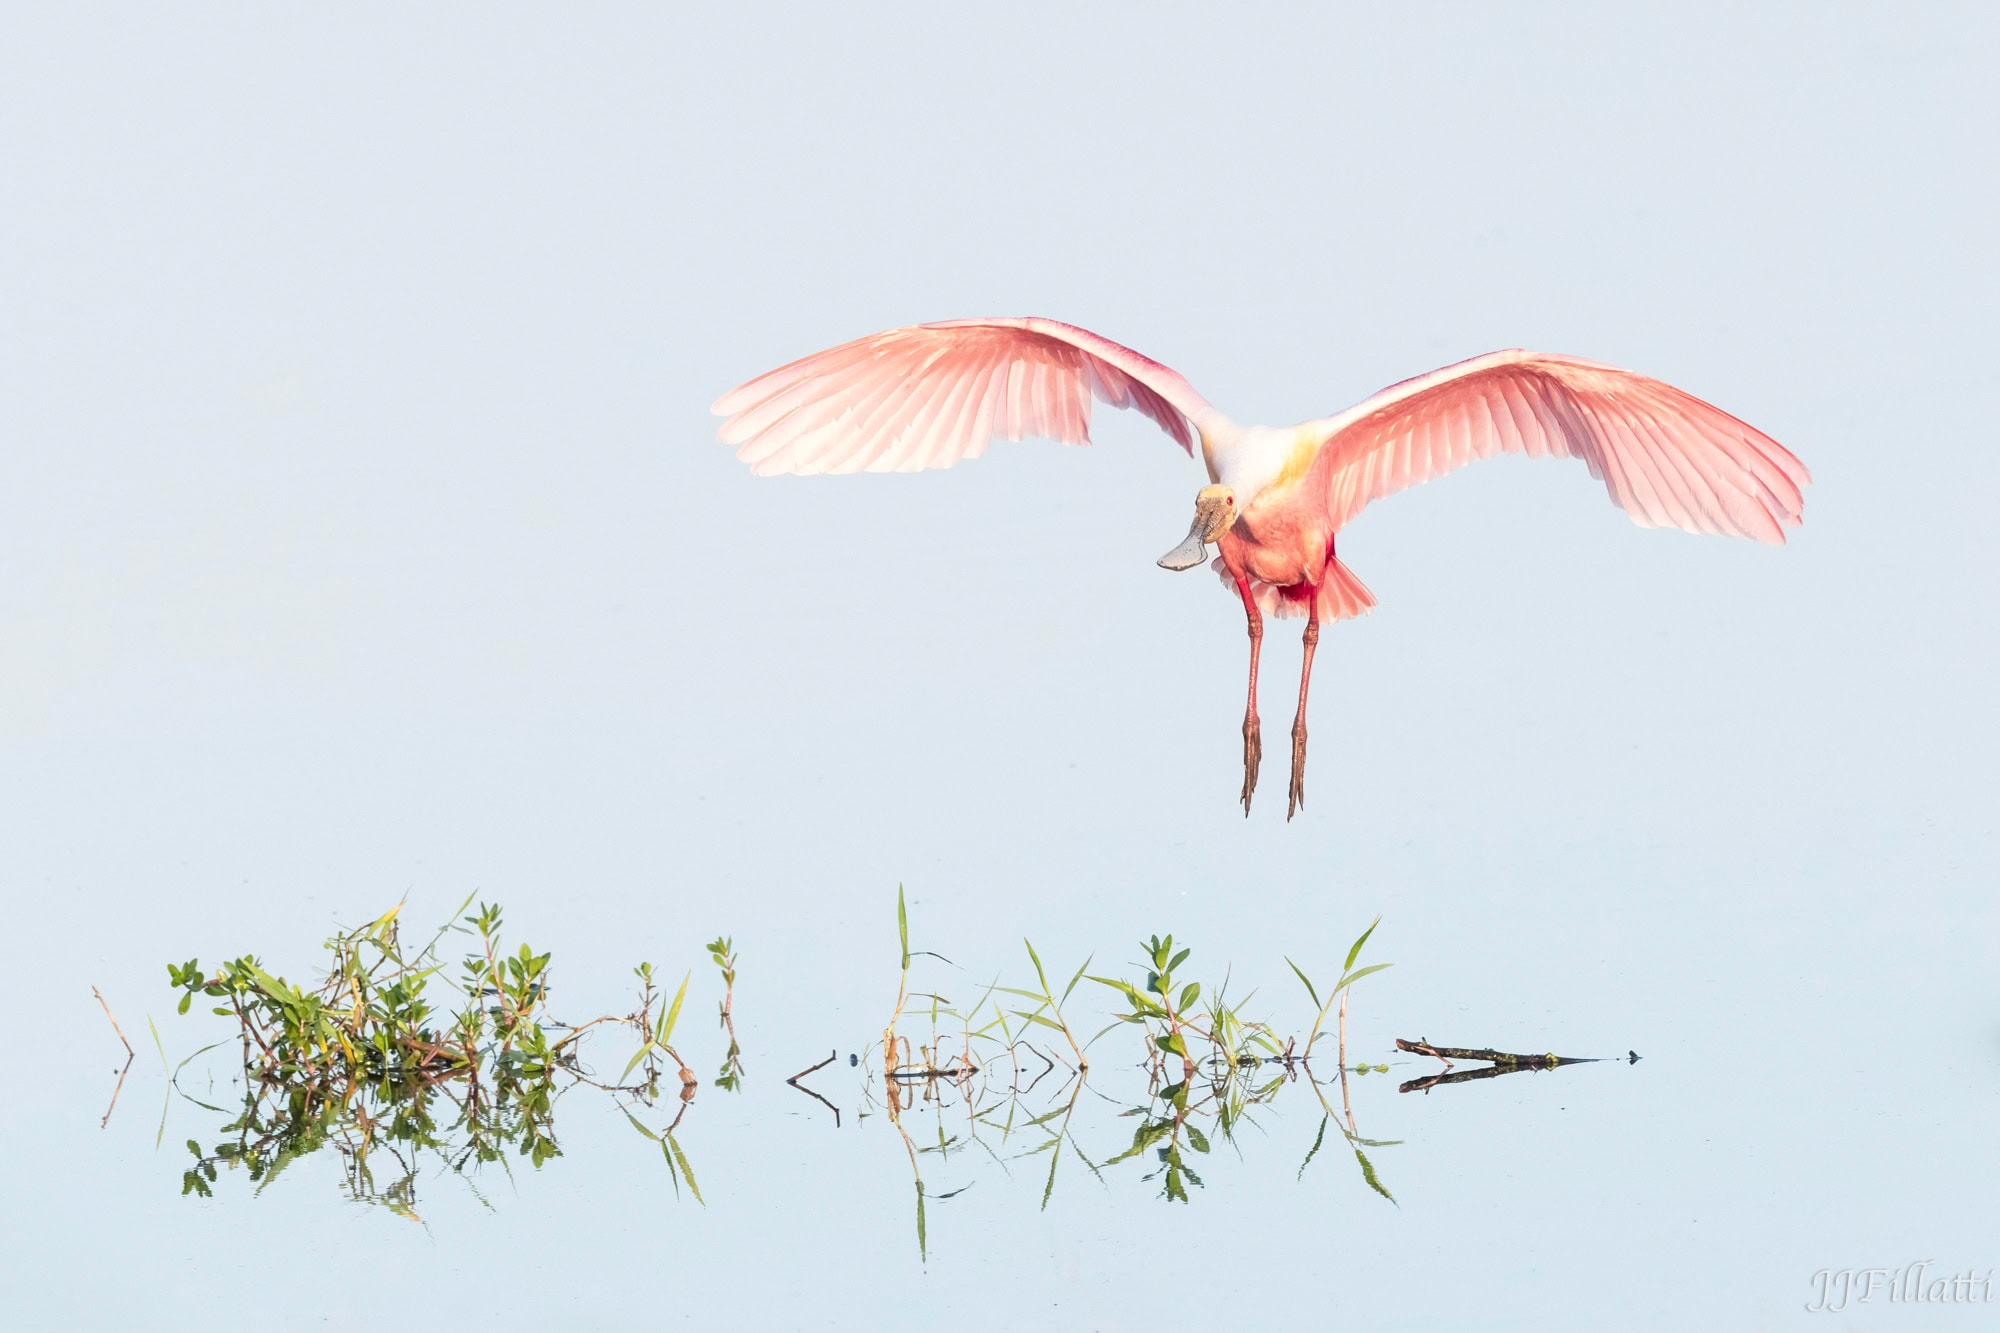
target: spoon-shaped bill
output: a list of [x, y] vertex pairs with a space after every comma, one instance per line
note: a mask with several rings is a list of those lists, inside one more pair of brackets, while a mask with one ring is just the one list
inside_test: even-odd
[[1156, 562], [1160, 567], [1175, 571], [1183, 571], [1203, 563], [1207, 557], [1206, 545], [1203, 539], [1207, 523], [1207, 515], [1198, 513], [1185, 539]]

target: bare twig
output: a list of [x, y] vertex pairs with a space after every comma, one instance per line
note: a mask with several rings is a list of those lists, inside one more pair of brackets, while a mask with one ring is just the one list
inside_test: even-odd
[[135, 1051], [123, 1033], [104, 998], [94, 984], [91, 988], [93, 995], [97, 998], [118, 1038], [128, 1052], [128, 1064]]
[[1435, 1046], [1424, 1040], [1415, 1041], [1396, 1039], [1396, 1046], [1403, 1051], [1442, 1059], [1448, 1067], [1456, 1060], [1481, 1061], [1506, 1066], [1552, 1068], [1575, 1063], [1598, 1062], [1599, 1058], [1558, 1057], [1552, 1054], [1519, 1054], [1507, 1053], [1488, 1048], [1466, 1048]]
[[841, 1113], [838, 1107], [817, 1092], [800, 1084], [799, 1080], [833, 1063], [837, 1058], [837, 1049], [824, 1060], [790, 1077], [786, 1081], [789, 1085], [819, 1101], [834, 1113], [836, 1118], [836, 1129], [840, 1127]]

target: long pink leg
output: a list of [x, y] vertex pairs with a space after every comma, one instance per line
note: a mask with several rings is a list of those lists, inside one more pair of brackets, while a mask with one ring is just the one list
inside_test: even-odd
[[1314, 654], [1320, 634], [1316, 587], [1312, 591], [1308, 622], [1303, 637], [1303, 660], [1299, 691], [1298, 707], [1292, 732], [1293, 746], [1291, 777], [1287, 816], [1288, 822], [1304, 803], [1303, 780], [1307, 743], [1306, 713], [1309, 686]]
[[1235, 575], [1235, 581], [1245, 606], [1250, 644], [1250, 658], [1246, 710], [1243, 726], [1244, 748], [1244, 781], [1240, 799], [1248, 817], [1261, 759], [1261, 737], [1256, 705], [1256, 696], [1263, 625], [1263, 620], [1246, 577], [1240, 573]]

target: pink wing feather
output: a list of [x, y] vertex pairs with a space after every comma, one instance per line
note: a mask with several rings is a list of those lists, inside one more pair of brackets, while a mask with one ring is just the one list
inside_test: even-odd
[[1058, 321], [1030, 317], [962, 320], [892, 329], [820, 352], [758, 377], [719, 398], [711, 410], [727, 418], [718, 432], [758, 474], [905, 471], [944, 467], [980, 454], [994, 438], [1046, 437], [1067, 444], [1088, 444], [1092, 397], [1116, 407], [1134, 407], [1158, 424], [1188, 452], [1211, 408], [1178, 373], [1118, 344]]
[[1337, 532], [1370, 502], [1496, 453], [1580, 458], [1639, 525], [1749, 537], [1780, 545], [1786, 527], [1800, 523], [1807, 468], [1776, 441], [1721, 410], [1658, 380], [1581, 359], [1513, 350], [1488, 354], [1394, 385], [1326, 423], [1329, 433], [1315, 468], [1325, 479], [1332, 526]]

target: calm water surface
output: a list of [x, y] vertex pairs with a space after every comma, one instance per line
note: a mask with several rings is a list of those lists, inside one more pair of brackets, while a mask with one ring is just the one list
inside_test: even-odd
[[[1052, 7], [974, 30], [951, 10], [603, 8], [547, 16], [218, 10], [13, 7], [0, 64], [0, 887], [11, 1042], [1, 1109], [0, 1291], [8, 1327], [1087, 1328], [1989, 1328], [2000, 1308], [1886, 1302], [1815, 1313], [1817, 1272], [2000, 1267], [2000, 913], [1995, 896], [2000, 467], [1993, 434], [1998, 13], [1991, 7], [1770, 6], [1682, 7]], [[1249, 820], [1236, 807], [1245, 644], [1239, 607], [1208, 575], [1159, 571], [1204, 475], [1140, 420], [1100, 411], [1092, 449], [1004, 445], [949, 473], [756, 479], [713, 439], [713, 396], [763, 368], [880, 327], [996, 312], [1063, 317], [1158, 355], [1243, 420], [1305, 420], [1431, 367], [1508, 345], [1574, 353], [1660, 375], [1770, 431], [1813, 467], [1804, 526], [1784, 550], [1634, 529], [1579, 467], [1498, 459], [1374, 506], [1340, 540], [1379, 609], [1328, 631], [1316, 658], [1308, 807], [1288, 826], [1277, 752]], [[707, 1078], [724, 1056], [706, 940], [736, 938], [742, 1089], [703, 1087], [674, 1131], [700, 1200], [610, 1096], [579, 1088], [555, 1107], [556, 1156], [455, 1174], [430, 1160], [392, 1208], [354, 1201], [336, 1151], [297, 1160], [260, 1192], [224, 1168], [207, 1198], [181, 1187], [228, 1117], [168, 1091], [147, 1020], [176, 1062], [221, 1033], [212, 1015], [175, 1016], [165, 964], [254, 954], [298, 979], [325, 937], [404, 899], [427, 922], [476, 892], [554, 962], [561, 1014], [620, 1012], [634, 963], [696, 978], [678, 1043]], [[1287, 956], [1322, 978], [1380, 913], [1354, 1015], [1346, 1104], [1385, 1199], [1303, 1080], [1182, 1157], [1173, 1189], [1143, 1125], [1147, 1076], [1107, 1035], [1070, 1121], [1052, 1192], [1031, 1119], [1068, 1104], [1058, 1078], [1024, 1094], [887, 1112], [860, 1065], [895, 1000], [897, 884], [937, 992], [1025, 981], [1024, 935], [1057, 973], [1131, 966], [1137, 940], [1169, 931], [1283, 1032], [1307, 1021]], [[1641, 1059], [1398, 1092], [1435, 1066], [1396, 1053], [1394, 1039]], [[1265, 733], [1282, 741], [1300, 652], [1290, 623], [1265, 640]], [[218, 1050], [181, 1075], [189, 1096], [229, 1108], [231, 1064]], [[93, 984], [139, 1048], [114, 1116], [100, 1128], [121, 1058]], [[1085, 985], [1071, 1005], [1086, 1033], [1110, 1020], [1109, 993]]]

